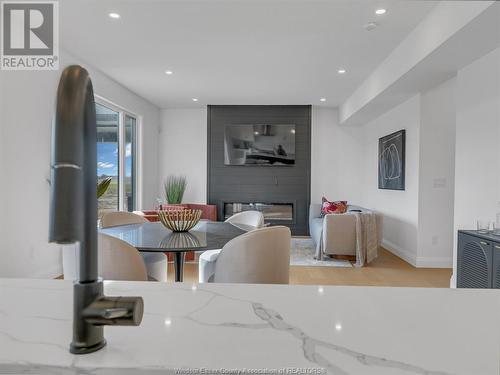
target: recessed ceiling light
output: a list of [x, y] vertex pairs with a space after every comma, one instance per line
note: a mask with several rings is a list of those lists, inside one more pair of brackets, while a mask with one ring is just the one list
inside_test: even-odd
[[196, 98], [192, 98], [192, 99], [193, 102], [197, 102], [199, 100]]
[[382, 9], [377, 9], [375, 12], [375, 14], [380, 15], [382, 15], [386, 13], [387, 11], [386, 9], [380, 8]]
[[166, 73], [164, 74], [171, 75], [173, 74], [173, 71], [168, 70], [164, 72]]
[[370, 22], [366, 24], [362, 27], [364, 27], [366, 31], [371, 31], [375, 29], [378, 25], [376, 22]]
[[326, 98], [320, 98], [321, 103], [322, 102], [326, 102]]
[[117, 13], [111, 12], [113, 13], [109, 13], [109, 17], [115, 19], [119, 19], [120, 17], [121, 16]]
[[346, 70], [344, 69], [339, 69], [338, 72], [338, 74], [342, 74], [346, 73]]

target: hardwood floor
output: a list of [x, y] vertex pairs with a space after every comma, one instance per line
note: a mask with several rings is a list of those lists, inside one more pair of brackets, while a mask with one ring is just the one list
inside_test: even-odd
[[[321, 285], [343, 285], [368, 286], [413, 287], [432, 287], [447, 288], [449, 287], [452, 270], [448, 269], [415, 268], [398, 257], [381, 247], [378, 258], [366, 267], [360, 268], [309, 267], [305, 266], [291, 266], [290, 275], [290, 284]], [[186, 263], [184, 271], [184, 282], [196, 283], [198, 279], [198, 267], [196, 263]], [[174, 268], [170, 262], [168, 272], [168, 279], [173, 282]]]

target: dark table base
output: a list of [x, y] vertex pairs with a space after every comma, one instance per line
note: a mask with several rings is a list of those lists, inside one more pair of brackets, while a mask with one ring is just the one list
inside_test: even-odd
[[174, 260], [175, 278], [175, 282], [182, 282], [183, 280], [183, 271], [185, 259], [185, 252], [175, 252], [174, 255]]

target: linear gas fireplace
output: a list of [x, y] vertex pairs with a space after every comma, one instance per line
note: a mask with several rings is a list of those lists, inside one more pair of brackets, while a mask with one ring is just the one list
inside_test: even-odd
[[[301, 236], [308, 235], [308, 218], [310, 197], [311, 149], [311, 106], [266, 105], [230, 106], [209, 105], [207, 127], [207, 203], [217, 206], [217, 220], [224, 220], [236, 213], [249, 210], [257, 210], [262, 212], [266, 223], [273, 225], [283, 225], [289, 227], [293, 235]], [[248, 161], [250, 154], [259, 156], [262, 160]], [[237, 160], [242, 155], [247, 157], [247, 162]]]
[[282, 224], [292, 224], [294, 221], [294, 203], [260, 203], [256, 202], [250, 203], [232, 203], [224, 202], [224, 218], [226, 219], [235, 214], [240, 212], [253, 210], [254, 211], [259, 211], [263, 213], [265, 221], [269, 223]]

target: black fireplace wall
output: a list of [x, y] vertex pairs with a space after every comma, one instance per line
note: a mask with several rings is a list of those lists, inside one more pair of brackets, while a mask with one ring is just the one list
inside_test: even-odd
[[[311, 147], [311, 106], [227, 106], [209, 105], [208, 110], [208, 174], [207, 199], [208, 203], [217, 205], [219, 221], [224, 218], [224, 203], [292, 203], [294, 207], [294, 217], [293, 222], [287, 224], [294, 235], [308, 235], [308, 215], [310, 195]], [[272, 125], [295, 124], [295, 147], [296, 159], [294, 166], [232, 166], [224, 165], [224, 136], [226, 125], [248, 125], [251, 124], [267, 124]]]

